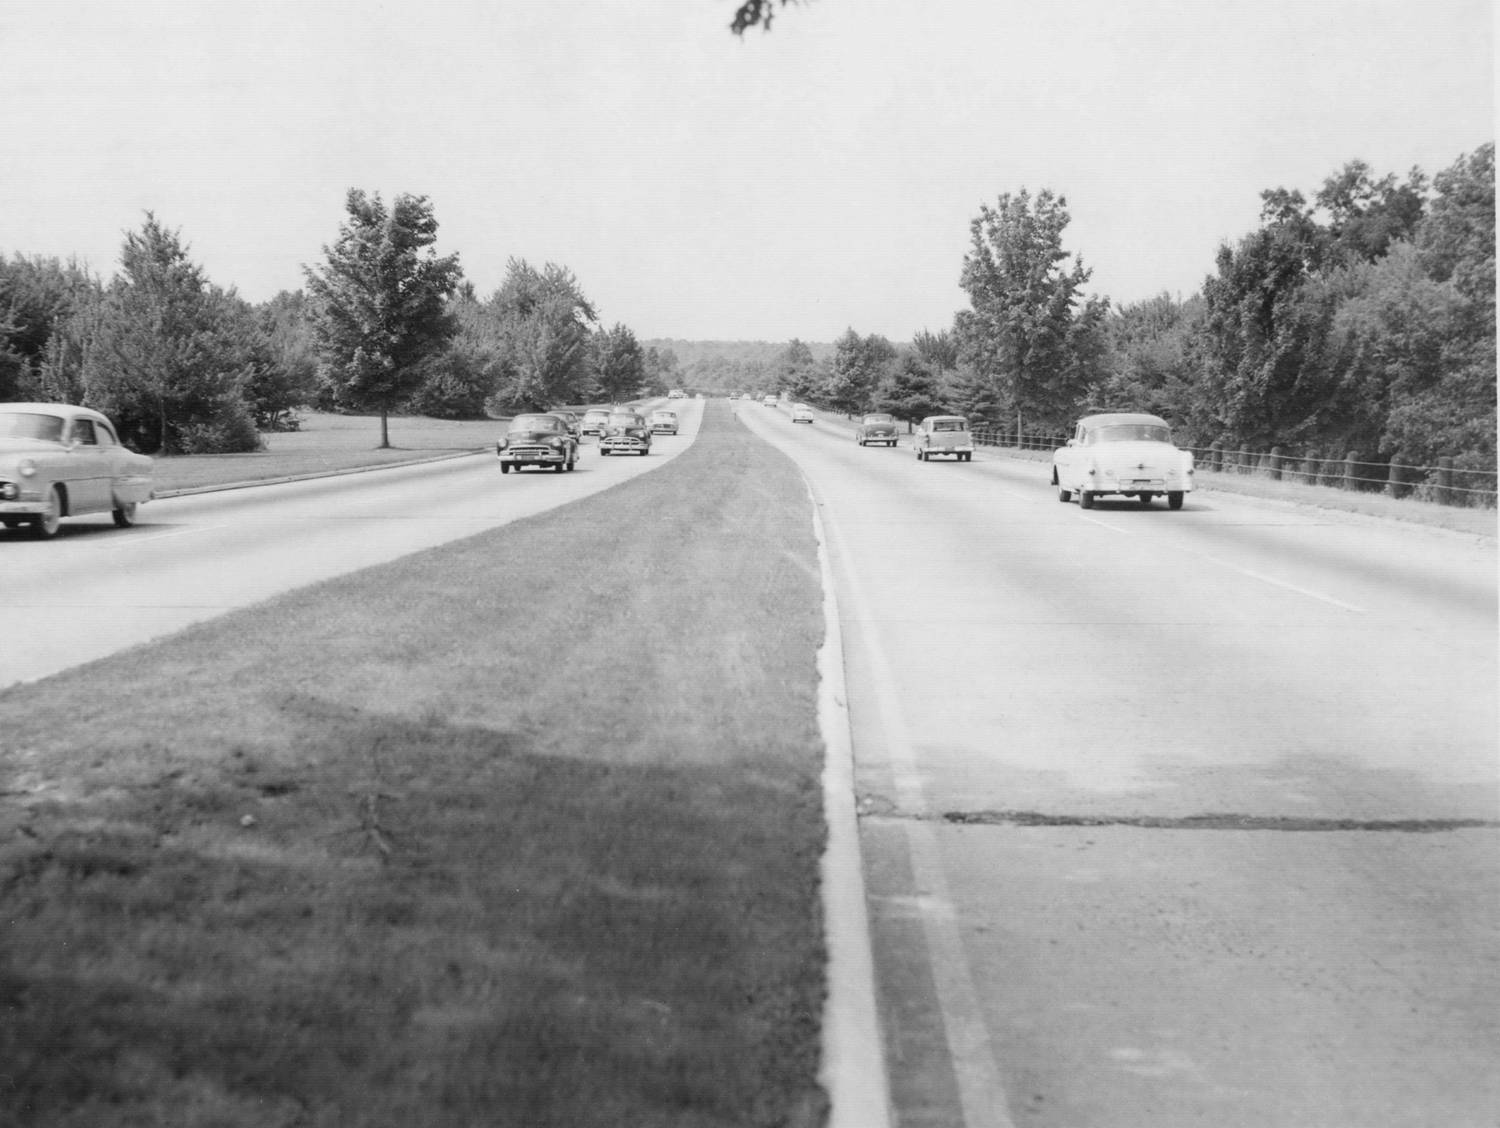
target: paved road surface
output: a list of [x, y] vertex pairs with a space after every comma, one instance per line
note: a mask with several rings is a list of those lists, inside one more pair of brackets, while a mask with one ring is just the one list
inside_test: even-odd
[[502, 476], [496, 459], [489, 454], [396, 469], [154, 501], [141, 507], [139, 527], [116, 531], [108, 516], [65, 521], [55, 541], [36, 541], [19, 532], [0, 533], [0, 603], [5, 607], [4, 645], [0, 647], [0, 687], [36, 679], [295, 588], [489, 529], [588, 495], [665, 464], [695, 439], [703, 405], [697, 401], [680, 401], [681, 435], [657, 437], [649, 457], [600, 457], [593, 440], [585, 440], [577, 470], [567, 474], [533, 469]]
[[836, 427], [792, 425], [784, 412], [743, 404], [740, 419], [796, 459], [810, 480], [829, 534], [838, 580], [877, 965], [896, 1107], [901, 1126], [1249, 1126], [1493, 1125], [1500, 1121], [1500, 842], [1496, 747], [1496, 561], [1494, 541], [1204, 492], [1179, 512], [1104, 501], [1091, 512], [1057, 502], [1045, 464], [1006, 460], [918, 463], [908, 449], [859, 448]]

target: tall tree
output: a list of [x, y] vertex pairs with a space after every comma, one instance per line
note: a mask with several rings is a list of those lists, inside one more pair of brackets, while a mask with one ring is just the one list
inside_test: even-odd
[[592, 341], [594, 378], [600, 395], [613, 403], [632, 398], [644, 382], [646, 375], [643, 352], [633, 332], [622, 324], [616, 323], [611, 329], [595, 332]]
[[1064, 198], [1044, 189], [1033, 198], [1024, 188], [1018, 195], [1002, 194], [994, 208], [984, 205], [971, 224], [971, 250], [965, 255], [960, 281], [969, 296], [971, 309], [959, 313], [955, 323], [964, 356], [980, 374], [992, 377], [1022, 424], [1022, 416], [1055, 428], [1067, 420], [1091, 379], [1093, 337], [1079, 334], [1073, 322], [1080, 317], [1096, 328], [1108, 306], [1103, 299], [1085, 297], [1081, 290], [1092, 274], [1075, 255], [1070, 266], [1061, 239], [1070, 219]]
[[774, 370], [776, 392], [790, 397], [796, 401], [812, 397], [816, 390], [820, 374], [811, 348], [803, 341], [793, 338], [776, 358]]
[[115, 278], [100, 303], [86, 353], [83, 374], [86, 402], [110, 414], [126, 439], [141, 448], [170, 454], [254, 450], [259, 440], [244, 390], [254, 374], [257, 335], [238, 298], [209, 284], [177, 232], [163, 227], [149, 211], [140, 231], [127, 233], [121, 256], [122, 275]]
[[885, 337], [877, 335], [862, 336], [850, 328], [835, 341], [835, 351], [829, 374], [820, 398], [831, 409], [853, 414], [868, 410], [880, 381], [885, 377], [897, 355], [895, 348]]
[[312, 323], [323, 361], [323, 374], [340, 405], [381, 414], [380, 448], [389, 447], [388, 416], [422, 385], [425, 363], [440, 353], [457, 328], [446, 303], [462, 276], [457, 255], [438, 256], [434, 249], [438, 225], [427, 197], [399, 194], [388, 211], [379, 196], [351, 188], [344, 204], [348, 215], [333, 246], [324, 246], [325, 263], [318, 269], [304, 268], [312, 303]]
[[559, 403], [578, 402], [589, 390], [590, 339], [597, 315], [570, 269], [549, 262], [540, 272], [524, 260], [511, 259], [505, 280], [489, 302], [504, 344], [503, 375], [489, 405], [493, 413], [544, 410]]
[[871, 403], [874, 410], [888, 412], [900, 420], [910, 423], [948, 410], [942, 394], [940, 378], [932, 363], [913, 353], [905, 353], [888, 371], [876, 389]]

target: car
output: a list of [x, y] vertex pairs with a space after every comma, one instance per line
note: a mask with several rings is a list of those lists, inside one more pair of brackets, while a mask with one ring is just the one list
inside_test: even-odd
[[506, 434], [495, 446], [502, 473], [528, 466], [548, 466], [558, 472], [575, 470], [579, 442], [569, 430], [563, 416], [553, 413], [518, 414], [510, 423]]
[[599, 442], [601, 455], [636, 453], [644, 456], [649, 454], [652, 440], [652, 429], [643, 416], [633, 410], [617, 410], [610, 414]]
[[676, 412], [665, 409], [657, 409], [652, 412], [650, 418], [650, 424], [653, 434], [667, 434], [676, 435], [678, 431], [678, 418]]
[[1180, 450], [1172, 442], [1170, 425], [1158, 415], [1118, 412], [1089, 415], [1078, 420], [1073, 437], [1053, 454], [1052, 484], [1058, 488], [1058, 500], [1068, 503], [1075, 495], [1082, 508], [1091, 508], [1100, 496], [1134, 496], [1142, 505], [1149, 505], [1157, 495], [1164, 495], [1171, 510], [1181, 509], [1187, 493], [1193, 489], [1194, 464], [1191, 452]]
[[668, 399], [678, 399], [685, 398], [685, 392], [681, 389], [671, 389], [668, 394]]
[[879, 443], [893, 447], [897, 445], [898, 434], [897, 423], [893, 415], [885, 413], [871, 413], [863, 416], [855, 428], [854, 437], [858, 445], [864, 446]]
[[937, 415], [924, 418], [913, 434], [913, 444], [918, 460], [927, 461], [937, 455], [950, 456], [959, 461], [972, 461], [973, 441], [967, 418], [955, 415]]
[[778, 398], [773, 394], [767, 394], [762, 397], [761, 401], [764, 406], [771, 407], [776, 407], [778, 403]]
[[810, 407], [804, 404], [797, 404], [792, 408], [791, 421], [794, 423], [805, 423], [810, 424], [814, 423], [814, 416]]
[[589, 409], [584, 412], [580, 425], [580, 434], [586, 434], [601, 435], [609, 419], [610, 411], [606, 409]]
[[9, 530], [25, 528], [40, 539], [57, 536], [62, 519], [94, 513], [111, 513], [115, 525], [124, 528], [136, 524], [138, 507], [153, 496], [153, 459], [125, 448], [110, 420], [98, 411], [65, 403], [0, 403], [0, 525]]

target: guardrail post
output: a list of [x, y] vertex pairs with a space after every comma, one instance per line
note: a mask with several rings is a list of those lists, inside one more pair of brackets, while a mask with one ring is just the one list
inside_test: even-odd
[[1388, 467], [1387, 480], [1384, 492], [1388, 495], [1394, 497], [1404, 496], [1404, 485], [1402, 479], [1402, 467], [1401, 460], [1404, 456], [1401, 452], [1397, 452], [1393, 457]]
[[1457, 497], [1453, 488], [1453, 458], [1448, 456], [1438, 457], [1437, 488], [1437, 499], [1440, 504], [1449, 505], [1457, 505]]
[[1267, 458], [1267, 463], [1270, 479], [1275, 480], [1280, 480], [1282, 476], [1282, 449], [1278, 446], [1274, 446]]
[[1307, 452], [1302, 461], [1301, 480], [1306, 484], [1316, 484], [1318, 480], [1319, 460], [1319, 453], [1316, 449], [1312, 449]]
[[1210, 445], [1207, 452], [1209, 468], [1216, 472], [1221, 470], [1223, 462], [1223, 448], [1221, 442], [1216, 441]]
[[1358, 463], [1358, 457], [1356, 452], [1349, 452], [1345, 457], [1341, 488], [1352, 491], [1358, 489], [1357, 480], [1358, 476], [1356, 470]]

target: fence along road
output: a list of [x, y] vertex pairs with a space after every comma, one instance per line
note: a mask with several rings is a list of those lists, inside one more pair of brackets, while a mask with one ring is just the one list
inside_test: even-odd
[[906, 449], [857, 448], [842, 428], [793, 426], [784, 412], [745, 405], [739, 418], [802, 465], [818, 498], [838, 580], [877, 975], [898, 1121], [918, 1125], [1263, 1125], [1490, 1124], [1500, 1103], [1494, 958], [1500, 909], [1496, 748], [1496, 560], [1493, 540], [1215, 494], [1191, 496], [1183, 512], [1106, 501], [1087, 513], [1056, 501], [1047, 464], [1004, 459], [919, 464]]

